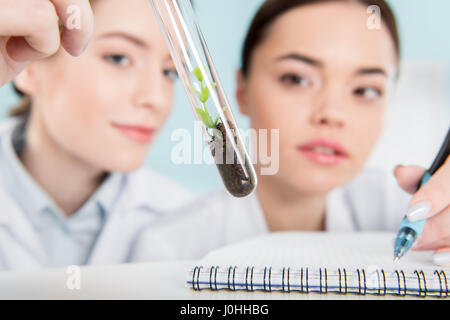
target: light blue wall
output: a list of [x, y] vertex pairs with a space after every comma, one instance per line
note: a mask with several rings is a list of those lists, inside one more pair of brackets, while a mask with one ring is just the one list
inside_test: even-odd
[[[200, 24], [224, 86], [229, 98], [239, 126], [244, 128], [248, 126], [248, 121], [243, 117], [239, 116], [234, 98], [235, 82], [235, 73], [239, 65], [239, 60], [242, 41], [251, 18], [262, 0], [195, 0], [195, 7]], [[450, 0], [390, 0], [399, 21], [399, 26], [403, 44], [403, 59], [414, 59], [449, 62], [450, 58], [450, 43], [449, 39], [450, 25]], [[214, 165], [175, 166], [170, 159], [171, 148], [176, 144], [169, 139], [174, 129], [181, 128], [192, 130], [193, 115], [180, 85], [178, 85], [174, 110], [160, 137], [153, 147], [149, 155], [148, 164], [153, 168], [179, 181], [194, 192], [200, 193], [222, 186]], [[0, 89], [0, 117], [5, 115], [8, 107], [14, 103], [15, 99], [9, 86]]]
[[430, 0], [426, 1], [420, 0], [388, 0], [397, 15], [403, 45], [404, 58], [409, 59], [422, 59], [449, 62], [450, 60], [450, 0]]

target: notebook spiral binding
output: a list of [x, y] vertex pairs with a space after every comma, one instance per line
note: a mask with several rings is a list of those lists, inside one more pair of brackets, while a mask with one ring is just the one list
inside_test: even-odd
[[[274, 273], [272, 267], [265, 267], [257, 270], [253, 267], [247, 266], [244, 272], [236, 266], [230, 266], [223, 272], [218, 265], [209, 267], [206, 273], [204, 266], [197, 266], [191, 271], [192, 275], [187, 282], [188, 286], [195, 290], [209, 289], [214, 291], [223, 290], [235, 291], [239, 290], [250, 291], [263, 291], [267, 292], [278, 291], [289, 293], [294, 292], [305, 293], [314, 292], [325, 294], [331, 292], [339, 294], [346, 294], [351, 293], [360, 295], [373, 294], [381, 296], [390, 295], [404, 296], [411, 295], [422, 297], [429, 295], [440, 298], [447, 298], [449, 293], [447, 275], [444, 270], [435, 270], [433, 274], [440, 290], [434, 290], [428, 287], [426, 275], [422, 270], [416, 270], [408, 277], [403, 270], [396, 270], [388, 277], [383, 269], [376, 270], [378, 286], [371, 288], [367, 282], [366, 269], [357, 269], [351, 273], [345, 268], [340, 268], [332, 274], [338, 283], [334, 286], [329, 286], [329, 270], [322, 268], [314, 269], [314, 280], [318, 284], [312, 287], [312, 271], [307, 267], [294, 270], [290, 268], [283, 268], [275, 274], [281, 278], [278, 284], [273, 283]], [[413, 280], [417, 285], [417, 289], [408, 286]], [[263, 282], [254, 282], [257, 274]], [[397, 286], [388, 286], [388, 280], [391, 284], [395, 282]], [[350, 285], [351, 279], [356, 281]], [[224, 277], [226, 271], [226, 282]]]

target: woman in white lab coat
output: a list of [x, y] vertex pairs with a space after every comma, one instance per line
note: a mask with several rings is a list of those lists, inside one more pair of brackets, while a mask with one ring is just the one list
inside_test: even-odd
[[[125, 3], [121, 0], [95, 1], [78, 1], [78, 10], [68, 10], [72, 2], [64, 0], [34, 1], [31, 11], [29, 0], [15, 1], [0, 0], [1, 11], [12, 21], [0, 21], [0, 33], [13, 36], [3, 39], [0, 65], [2, 85], [13, 78], [17, 90], [23, 95], [21, 105], [12, 110], [12, 117], [0, 124], [0, 270], [13, 270], [40, 267], [59, 267], [71, 265], [118, 263], [125, 261], [139, 231], [187, 200], [189, 196], [180, 186], [153, 172], [142, 167], [150, 145], [168, 117], [171, 109], [176, 71], [152, 8], [147, 0], [133, 0]], [[63, 48], [59, 48], [59, 36], [57, 16], [64, 25], [61, 39]], [[79, 56], [88, 38], [92, 39], [83, 54]], [[81, 13], [79, 17], [70, 17], [70, 13]]]
[[[397, 77], [399, 68], [400, 42], [393, 13], [384, 1], [349, 1], [267, 0], [252, 21], [243, 49], [242, 66], [238, 73], [237, 99], [242, 113], [249, 116], [253, 129], [279, 129], [279, 169], [275, 175], [261, 175], [262, 164], [256, 164], [259, 182], [256, 193], [245, 199], [233, 198], [224, 191], [206, 196], [151, 227], [144, 233], [130, 259], [137, 261], [145, 261], [198, 258], [215, 248], [266, 232], [299, 230], [308, 231], [331, 231], [396, 230], [409, 205], [408, 218], [413, 219], [429, 219], [416, 249], [440, 250], [434, 257], [436, 264], [446, 264], [449, 260], [450, 234], [449, 189], [450, 165], [449, 161], [412, 200], [411, 194], [425, 170], [415, 167], [396, 167], [395, 172], [396, 181], [391, 172], [363, 171], [365, 164], [381, 133], [388, 94]], [[377, 30], [368, 29], [368, 5], [377, 5], [381, 12], [381, 24]]]

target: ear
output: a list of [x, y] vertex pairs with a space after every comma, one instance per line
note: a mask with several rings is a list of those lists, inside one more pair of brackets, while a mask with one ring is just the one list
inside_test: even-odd
[[241, 69], [237, 71], [236, 76], [237, 80], [236, 97], [237, 102], [238, 102], [240, 113], [244, 115], [248, 116], [249, 114], [248, 106], [246, 96], [246, 88], [247, 84]]
[[27, 65], [27, 66], [24, 70], [15, 77], [13, 81], [15, 86], [26, 95], [31, 95], [35, 93], [37, 89], [37, 81], [35, 73], [35, 63], [31, 63]]

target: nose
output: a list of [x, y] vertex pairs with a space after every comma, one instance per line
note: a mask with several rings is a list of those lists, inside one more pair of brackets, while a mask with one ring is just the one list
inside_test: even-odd
[[171, 94], [172, 90], [167, 81], [160, 70], [155, 68], [152, 70], [141, 70], [141, 76], [137, 78], [133, 99], [133, 105], [139, 108], [144, 108], [149, 109], [154, 112], [161, 112], [166, 106], [170, 104]]
[[335, 88], [327, 88], [323, 87], [321, 91], [317, 93], [316, 100], [314, 104], [313, 110], [311, 114], [311, 121], [314, 126], [322, 127], [335, 128], [341, 128], [345, 126], [346, 120], [345, 108], [344, 106], [345, 102], [343, 100], [343, 90]]

